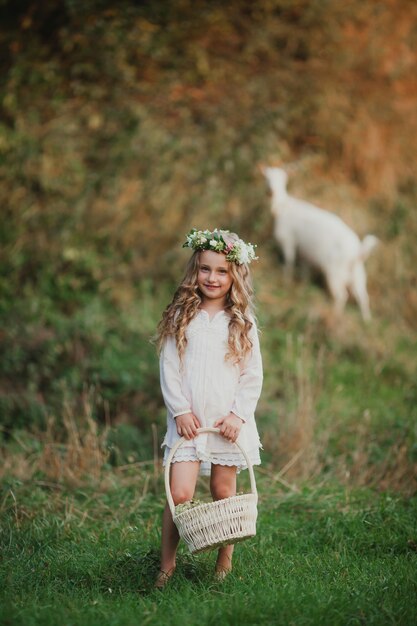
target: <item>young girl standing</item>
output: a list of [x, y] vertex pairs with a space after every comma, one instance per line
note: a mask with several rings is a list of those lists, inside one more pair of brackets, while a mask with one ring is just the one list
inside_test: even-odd
[[[243, 446], [253, 464], [260, 464], [259, 452], [260, 444], [254, 414], [262, 385], [262, 365], [257, 330], [252, 311], [252, 289], [248, 264], [255, 258], [254, 246], [244, 243], [236, 234], [224, 230], [200, 231], [193, 229], [188, 235], [184, 246], [194, 250], [182, 281], [158, 326], [161, 388], [167, 410], [167, 431], [163, 443], [165, 464], [170, 450], [181, 436], [187, 440], [177, 451], [172, 460], [170, 479], [171, 491], [175, 505], [191, 500], [194, 494], [198, 474], [210, 474], [210, 488], [213, 499], [219, 500], [236, 494], [236, 473], [246, 467], [245, 459], [234, 444], [236, 440]], [[179, 535], [167, 504], [163, 516], [161, 561], [160, 570], [155, 585], [162, 588], [174, 572]], [[224, 578], [232, 567], [233, 544], [219, 548], [215, 571], [218, 578]], [[199, 427], [219, 427], [221, 436], [209, 433], [196, 436]]]

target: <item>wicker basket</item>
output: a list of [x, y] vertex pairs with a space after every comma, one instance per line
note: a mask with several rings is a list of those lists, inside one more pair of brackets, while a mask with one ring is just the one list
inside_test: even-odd
[[[256, 535], [257, 503], [258, 499], [255, 478], [252, 465], [245, 450], [236, 442], [246, 461], [250, 475], [251, 493], [229, 497], [221, 500], [200, 504], [176, 514], [175, 507], [170, 488], [170, 467], [173, 456], [179, 447], [184, 443], [185, 439], [181, 438], [172, 449], [167, 460], [165, 470], [165, 486], [168, 503], [180, 536], [186, 543], [191, 553], [196, 553], [237, 542]], [[219, 428], [199, 428], [198, 434], [211, 432], [219, 434]]]

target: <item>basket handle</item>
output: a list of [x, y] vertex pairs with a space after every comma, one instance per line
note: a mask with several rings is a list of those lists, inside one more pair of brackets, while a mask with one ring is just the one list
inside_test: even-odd
[[[181, 437], [172, 448], [166, 462], [165, 469], [165, 487], [168, 504], [172, 515], [174, 518], [175, 506], [172, 496], [170, 486], [170, 467], [173, 456], [178, 449], [186, 440], [184, 437]], [[235, 444], [239, 449], [245, 458], [249, 472], [251, 489], [251, 493], [257, 496], [257, 491], [255, 477], [252, 464], [244, 448], [236, 441]], [[220, 428], [197, 428], [197, 434], [210, 433], [220, 434]]]

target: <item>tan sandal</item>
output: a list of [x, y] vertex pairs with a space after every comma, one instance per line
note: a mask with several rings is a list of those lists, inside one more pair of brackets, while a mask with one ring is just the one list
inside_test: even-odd
[[172, 569], [168, 571], [160, 570], [158, 574], [154, 583], [154, 588], [159, 589], [163, 589], [168, 583], [172, 577], [175, 570], [175, 568], [172, 568]]
[[231, 573], [232, 569], [230, 566], [230, 568], [219, 565], [216, 565], [214, 576], [216, 580], [217, 581], [221, 582], [222, 581]]

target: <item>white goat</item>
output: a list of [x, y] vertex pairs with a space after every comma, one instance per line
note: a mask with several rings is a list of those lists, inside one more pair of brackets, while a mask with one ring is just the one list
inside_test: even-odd
[[374, 235], [366, 235], [362, 242], [357, 235], [336, 215], [288, 195], [286, 188], [288, 175], [284, 169], [273, 167], [262, 167], [262, 171], [268, 182], [272, 193], [272, 202], [271, 209], [275, 219], [274, 234], [283, 251], [287, 276], [292, 275], [297, 252], [307, 263], [322, 271], [338, 312], [343, 312], [349, 293], [354, 297], [360, 308], [363, 319], [368, 321], [371, 317], [364, 262], [379, 240]]

